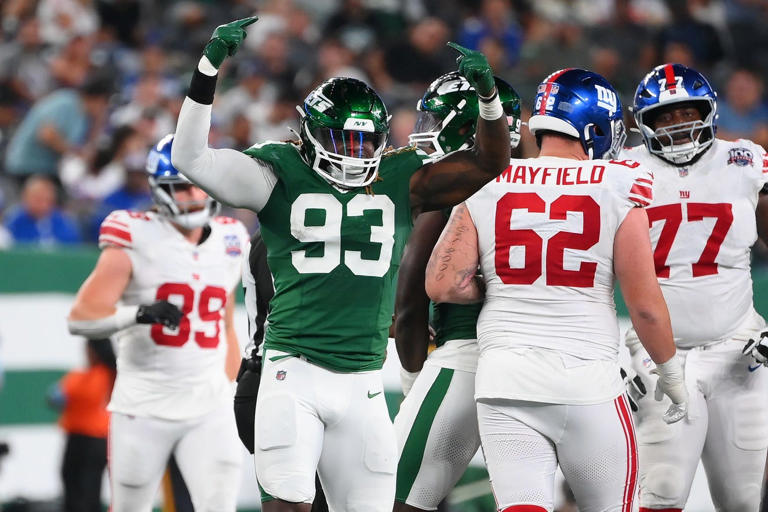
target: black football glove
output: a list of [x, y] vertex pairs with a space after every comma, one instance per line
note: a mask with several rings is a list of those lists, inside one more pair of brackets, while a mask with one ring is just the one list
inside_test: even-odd
[[234, 411], [239, 438], [250, 453], [254, 454], [254, 443], [255, 411], [261, 373], [261, 359], [258, 355], [248, 359], [242, 359], [236, 380], [237, 384], [234, 400]]
[[183, 314], [181, 310], [175, 305], [165, 300], [161, 300], [149, 305], [140, 305], [136, 315], [136, 321], [140, 324], [154, 324], [159, 323], [169, 328], [174, 329], [178, 327]]
[[749, 340], [741, 352], [745, 355], [751, 355], [757, 363], [768, 367], [768, 330], [761, 333], [760, 337], [756, 342], [753, 338]]
[[624, 368], [620, 368], [620, 373], [626, 387], [628, 400], [632, 411], [637, 412], [638, 410], [638, 406], [637, 402], [647, 395], [647, 390], [640, 376], [636, 374], [631, 380]]

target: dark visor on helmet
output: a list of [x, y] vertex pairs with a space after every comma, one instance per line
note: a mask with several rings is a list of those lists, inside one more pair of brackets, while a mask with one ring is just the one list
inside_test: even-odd
[[354, 158], [373, 158], [377, 150], [385, 143], [386, 137], [386, 133], [366, 132], [355, 130], [341, 130], [318, 127], [311, 130], [311, 134], [327, 152]]

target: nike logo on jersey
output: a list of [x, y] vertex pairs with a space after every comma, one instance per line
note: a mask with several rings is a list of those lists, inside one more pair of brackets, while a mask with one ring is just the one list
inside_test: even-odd
[[760, 368], [763, 365], [759, 364], [758, 364], [753, 367], [754, 366], [750, 365], [748, 367], [749, 372], [753, 372]]
[[369, 390], [367, 394], [367, 395], [369, 399], [373, 398], [378, 395], [382, 393], [381, 392], [371, 393]]

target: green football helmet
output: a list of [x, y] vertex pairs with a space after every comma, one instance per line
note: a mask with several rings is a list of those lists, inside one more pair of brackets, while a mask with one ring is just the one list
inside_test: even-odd
[[[473, 143], [479, 110], [477, 95], [467, 80], [455, 71], [437, 78], [429, 87], [417, 104], [417, 109], [420, 113], [412, 133], [409, 137], [410, 144], [415, 145], [428, 153], [439, 155], [470, 147]], [[519, 144], [521, 121], [520, 98], [512, 86], [498, 76], [494, 78], [504, 112], [507, 117], [510, 133], [511, 145], [514, 149]]]
[[382, 154], [385, 148], [389, 129], [389, 117], [384, 103], [375, 91], [363, 82], [352, 78], [336, 77], [323, 82], [308, 95], [302, 106], [296, 106], [301, 116], [300, 133], [303, 155], [311, 167], [329, 182], [345, 188], [364, 187], [373, 182], [377, 176]]

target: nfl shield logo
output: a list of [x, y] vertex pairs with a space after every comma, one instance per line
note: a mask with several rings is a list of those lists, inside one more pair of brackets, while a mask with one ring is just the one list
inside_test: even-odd
[[678, 168], [679, 177], [685, 177], [688, 175], [689, 171], [690, 170], [686, 167], [682, 167]]
[[276, 374], [276, 380], [281, 381], [285, 380], [286, 374], [287, 372], [284, 370], [278, 370]]

